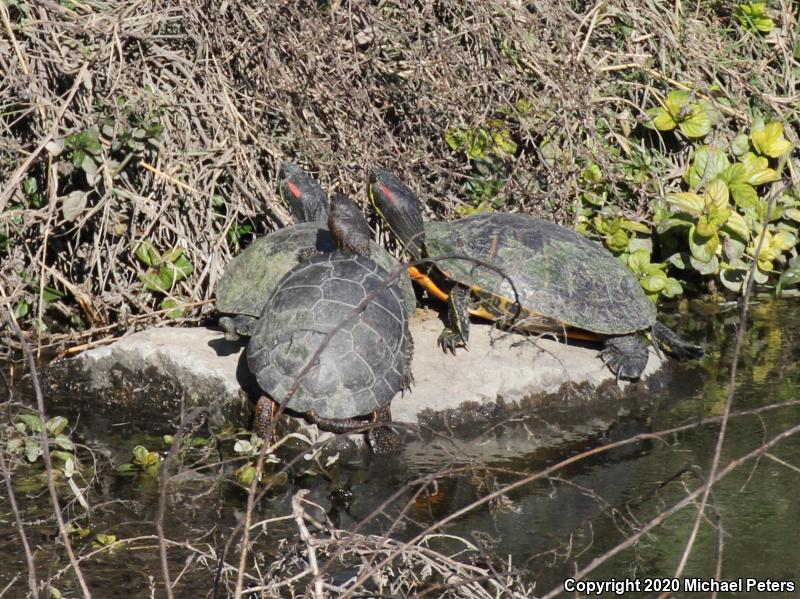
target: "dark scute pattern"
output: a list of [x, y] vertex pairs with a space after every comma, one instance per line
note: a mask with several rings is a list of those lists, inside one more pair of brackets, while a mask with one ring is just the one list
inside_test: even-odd
[[[553, 320], [571, 326], [605, 334], [622, 334], [646, 329], [655, 322], [656, 308], [644, 293], [635, 275], [600, 244], [554, 223], [520, 214], [490, 213], [445, 223], [426, 222], [426, 240], [430, 256], [463, 254], [497, 265], [513, 282], [523, 306]], [[495, 271], [465, 260], [444, 260], [438, 265], [459, 282], [480, 288], [494, 294], [513, 299], [512, 285]]]
[[[313, 248], [319, 253], [329, 253], [336, 250], [336, 245], [324, 222], [303, 223], [278, 230], [256, 240], [228, 264], [217, 286], [217, 310], [222, 313], [260, 316], [268, 299], [280, 280], [298, 263], [300, 254]], [[397, 263], [391, 255], [372, 241], [370, 257], [387, 270], [395, 267]], [[406, 273], [402, 273], [398, 280], [408, 301], [407, 310], [413, 311], [416, 301], [412, 284]]]
[[[401, 388], [408, 358], [407, 345], [408, 316], [402, 291], [395, 284], [381, 288], [389, 273], [368, 258], [335, 252], [313, 258], [297, 266], [282, 279], [267, 304], [247, 348], [248, 365], [264, 391], [277, 401], [300, 413], [314, 409], [322, 418], [349, 418], [367, 414], [388, 404]], [[327, 335], [341, 325], [288, 401], [288, 393]], [[366, 308], [359, 313], [355, 309], [368, 298]]]

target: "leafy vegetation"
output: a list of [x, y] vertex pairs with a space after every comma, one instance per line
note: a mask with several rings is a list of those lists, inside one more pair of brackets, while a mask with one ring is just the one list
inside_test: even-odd
[[[693, 155], [679, 185], [651, 204], [653, 225], [638, 219], [625, 217], [614, 194], [628, 190], [611, 185], [597, 163], [589, 162], [579, 176], [580, 189], [575, 209], [578, 231], [597, 237], [637, 275], [644, 290], [654, 302], [660, 297], [673, 298], [683, 294], [686, 283], [699, 278], [714, 278], [730, 291], [741, 292], [752, 263], [756, 261], [755, 281], [763, 286], [778, 276], [776, 291], [797, 283], [799, 268], [795, 259], [800, 219], [800, 194], [786, 188], [771, 201], [769, 184], [778, 181], [793, 145], [784, 136], [784, 123], [755, 117], [749, 133], [740, 132], [726, 141], [718, 134], [710, 145], [702, 142], [723, 118], [711, 101], [699, 98], [688, 89], [670, 91], [659, 105], [647, 111], [645, 127], [682, 138]], [[504, 121], [493, 121], [494, 133], [484, 129], [449, 129], [444, 135], [450, 148], [463, 152], [475, 164], [497, 164], [497, 160], [510, 160], [517, 148]], [[632, 183], [646, 181], [655, 162], [665, 162], [664, 149], [642, 145], [647, 138], [642, 133], [621, 169]], [[463, 215], [501, 207], [489, 202], [497, 193], [493, 190], [473, 199], [473, 204], [459, 211]], [[569, 159], [568, 155], [550, 147], [548, 154], [555, 167]], [[497, 178], [498, 166], [489, 171], [499, 185], [504, 181]], [[762, 229], [765, 237], [759, 249]]]

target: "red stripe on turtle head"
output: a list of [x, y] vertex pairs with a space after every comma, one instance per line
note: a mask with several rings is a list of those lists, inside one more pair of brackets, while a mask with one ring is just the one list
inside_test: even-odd
[[380, 190], [383, 195], [393, 206], [398, 206], [397, 199], [394, 193], [387, 185], [383, 183], [379, 183]]
[[298, 199], [301, 197], [302, 193], [300, 189], [297, 185], [290, 181], [287, 181], [287, 187], [289, 191], [294, 197]]

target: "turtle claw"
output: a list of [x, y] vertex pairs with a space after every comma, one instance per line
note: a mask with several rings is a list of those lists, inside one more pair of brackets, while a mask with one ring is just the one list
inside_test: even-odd
[[625, 335], [607, 339], [605, 347], [600, 354], [602, 360], [616, 376], [617, 383], [620, 379], [631, 380], [639, 379], [646, 366], [648, 358], [647, 346], [638, 335]]
[[468, 350], [466, 342], [461, 335], [448, 328], [446, 328], [439, 336], [437, 342], [440, 347], [446, 352], [449, 351], [452, 355], [456, 355], [456, 347], [461, 346]]

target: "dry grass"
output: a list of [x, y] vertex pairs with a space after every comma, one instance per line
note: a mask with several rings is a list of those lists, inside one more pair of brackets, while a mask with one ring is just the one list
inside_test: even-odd
[[[623, 176], [633, 129], [667, 91], [686, 82], [715, 99], [732, 129], [745, 125], [750, 109], [775, 114], [795, 125], [797, 63], [792, 54], [797, 19], [788, 0], [770, 4], [777, 28], [766, 38], [740, 29], [727, 2], [516, 2], [307, 2], [177, 3], [167, 0], [134, 2], [48, 1], [3, 3], [0, 69], [4, 73], [0, 99], [0, 303], [14, 309], [22, 327], [36, 334], [123, 324], [133, 314], [141, 320], [162, 320], [161, 295], [143, 292], [140, 277], [147, 267], [134, 257], [135, 244], [146, 239], [161, 251], [180, 246], [195, 268], [171, 293], [203, 312], [226, 262], [238, 249], [228, 232], [250, 222], [258, 234], [286, 225], [290, 216], [274, 190], [275, 171], [281, 159], [295, 160], [316, 174], [326, 187], [353, 194], [364, 203], [365, 170], [374, 165], [388, 166], [423, 195], [431, 213], [447, 216], [465, 201], [463, 185], [474, 173], [465, 156], [448, 148], [444, 135], [450, 127], [479, 128], [500, 117], [518, 145], [516, 154], [501, 164], [506, 183], [495, 200], [508, 209], [542, 214], [569, 223], [581, 169], [591, 159], [626, 193], [615, 200], [633, 218], [648, 219], [650, 200], [676, 179], [687, 152], [670, 147], [670, 160], [653, 166], [653, 177], [635, 186]], [[65, 138], [94, 126], [101, 128], [96, 176], [73, 166]], [[148, 124], [161, 124], [164, 132], [150, 144], [117, 147], [127, 134]], [[562, 153], [556, 168], [541, 155], [546, 141]], [[86, 203], [65, 214], [64, 199], [84, 191]], [[523, 113], [511, 109], [521, 99], [533, 107]], [[48, 303], [49, 287], [65, 295]], [[39, 194], [23, 191], [35, 182]]]

